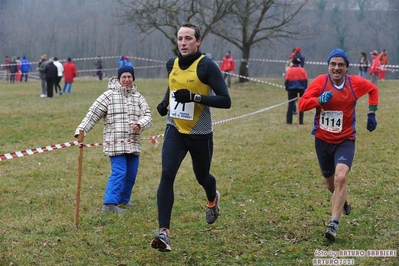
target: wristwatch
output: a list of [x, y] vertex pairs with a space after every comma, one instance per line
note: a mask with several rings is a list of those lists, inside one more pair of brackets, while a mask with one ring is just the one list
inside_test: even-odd
[[201, 95], [199, 94], [195, 94], [193, 100], [195, 101], [193, 102], [198, 102], [198, 104], [201, 100]]

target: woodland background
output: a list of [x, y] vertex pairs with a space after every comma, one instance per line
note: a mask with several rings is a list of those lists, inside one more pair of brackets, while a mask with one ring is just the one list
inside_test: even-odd
[[[144, 78], [152, 77], [163, 78], [167, 76], [163, 63], [173, 56], [173, 46], [167, 38], [157, 30], [141, 34], [137, 24], [122, 17], [124, 11], [129, 11], [122, 3], [128, 6], [141, 2], [156, 4], [174, 3], [177, 10], [199, 0], [114, 1], [108, 0], [0, 0], [0, 56], [26, 56], [35, 66], [41, 55], [46, 53], [48, 57], [56, 56], [62, 61], [71, 55], [80, 71], [80, 75], [94, 75], [95, 57], [99, 55], [104, 57], [103, 62], [107, 75], [113, 75], [120, 55], [127, 55], [131, 57], [139, 77]], [[306, 3], [293, 21], [304, 34], [292, 34], [293, 38], [286, 37], [269, 39], [256, 45], [251, 51], [249, 58], [248, 75], [252, 77], [280, 77], [284, 70], [283, 61], [272, 63], [261, 60], [287, 60], [290, 53], [296, 46], [302, 47], [302, 53], [309, 63], [305, 66], [310, 78], [327, 71], [322, 64], [310, 63], [315, 62], [324, 63], [330, 51], [338, 47], [346, 50], [352, 63], [357, 63], [361, 52], [369, 53], [375, 49], [379, 52], [383, 49], [387, 50], [391, 65], [398, 65], [399, 59], [399, 0], [337, 0], [333, 1], [321, 0], [300, 0]], [[236, 60], [241, 61], [242, 52], [230, 42], [210, 33], [204, 39], [200, 51], [211, 53], [215, 61], [220, 61], [227, 50], [231, 51]], [[285, 0], [275, 1], [237, 1], [252, 3], [271, 2], [276, 5], [282, 3], [289, 5], [297, 4], [301, 1]], [[397, 70], [387, 72], [386, 79], [399, 78]], [[351, 69], [352, 74], [357, 74], [357, 67]], [[235, 31], [235, 25], [231, 24], [231, 32]], [[179, 20], [186, 21], [187, 17], [182, 16]], [[206, 3], [224, 2], [215, 0]], [[241, 63], [237, 62], [236, 70]], [[172, 39], [175, 33], [171, 32]]]

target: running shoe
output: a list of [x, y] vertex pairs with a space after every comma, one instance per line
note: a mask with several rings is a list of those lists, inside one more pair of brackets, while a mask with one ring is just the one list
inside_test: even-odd
[[170, 238], [166, 229], [161, 229], [158, 234], [159, 235], [155, 236], [151, 242], [151, 247], [157, 249], [162, 252], [167, 252], [171, 251], [170, 240]]
[[212, 224], [216, 221], [218, 217], [220, 212], [219, 203], [220, 198], [220, 194], [217, 190], [216, 193], [216, 202], [214, 206], [210, 208], [211, 207], [207, 206], [206, 215], [206, 221], [208, 224]]
[[345, 215], [349, 215], [351, 212], [351, 207], [346, 199], [343, 207], [343, 212]]
[[335, 241], [338, 228], [338, 224], [332, 221], [331, 220], [327, 227], [327, 231], [324, 234], [324, 235], [327, 239], [331, 241]]

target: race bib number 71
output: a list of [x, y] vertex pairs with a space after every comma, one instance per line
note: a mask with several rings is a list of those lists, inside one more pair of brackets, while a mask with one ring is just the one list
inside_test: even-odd
[[174, 118], [177, 118], [187, 120], [193, 120], [194, 116], [194, 102], [180, 103], [175, 100], [175, 96], [174, 95], [175, 91], [172, 91], [171, 96], [169, 100], [170, 106], [169, 104], [170, 110], [170, 116]]
[[325, 130], [329, 132], [335, 133], [339, 133], [342, 131], [343, 117], [343, 112], [341, 111], [324, 111], [322, 108], [320, 115], [319, 121], [319, 125], [320, 129]]

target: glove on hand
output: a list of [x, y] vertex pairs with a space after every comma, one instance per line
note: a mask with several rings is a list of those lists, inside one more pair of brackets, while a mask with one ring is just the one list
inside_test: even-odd
[[325, 92], [321, 95], [318, 98], [318, 102], [322, 105], [323, 105], [329, 102], [331, 99], [333, 95], [333, 92], [332, 91], [329, 91]]
[[377, 122], [375, 118], [375, 113], [368, 113], [367, 126], [367, 130], [372, 131], [376, 128], [377, 124]]
[[167, 115], [168, 111], [167, 107], [168, 105], [169, 104], [165, 101], [162, 101], [159, 105], [158, 103], [157, 109], [158, 113], [162, 116], [163, 116]]
[[176, 101], [181, 103], [192, 102], [193, 100], [193, 94], [187, 89], [181, 89], [179, 90], [178, 90], [174, 93]]

